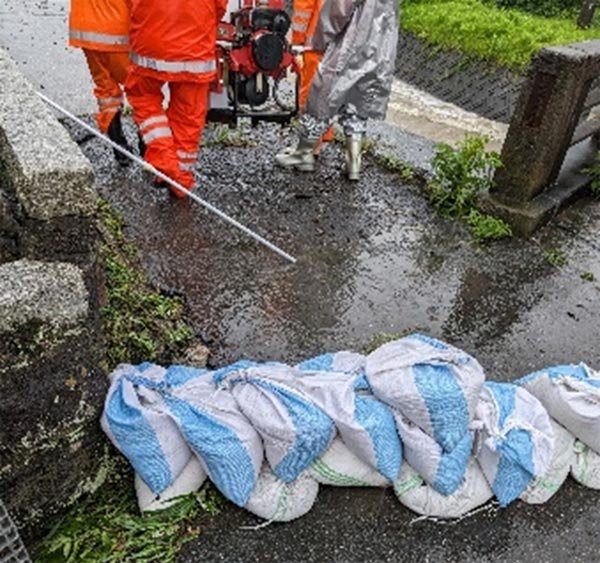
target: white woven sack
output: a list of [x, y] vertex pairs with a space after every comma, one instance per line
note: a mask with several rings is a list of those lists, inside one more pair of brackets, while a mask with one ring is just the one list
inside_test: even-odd
[[571, 475], [576, 481], [585, 486], [592, 489], [600, 490], [600, 455], [584, 444], [580, 441], [576, 441], [575, 446], [575, 459], [571, 468]]
[[595, 451], [600, 453], [600, 379], [597, 373], [584, 364], [566, 366], [555, 366], [525, 377], [517, 382], [525, 388], [539, 400], [551, 416], [571, 432], [577, 438]]
[[265, 462], [257, 481], [256, 486], [245, 508], [257, 516], [266, 520], [274, 522], [288, 522], [301, 517], [308, 513], [314, 504], [318, 494], [319, 484], [306, 472], [302, 473], [294, 482], [286, 483], [277, 477]]
[[441, 518], [457, 518], [466, 514], [489, 501], [494, 495], [477, 461], [472, 457], [469, 462], [463, 483], [457, 491], [451, 495], [447, 496], [442, 495], [426, 483], [424, 479], [411, 467], [407, 463], [403, 463], [400, 473], [400, 477], [394, 485], [394, 490], [400, 502], [404, 505], [420, 515]]
[[159, 495], [154, 494], [137, 473], [135, 476], [135, 488], [140, 512], [150, 512], [163, 510], [173, 505], [179, 497], [198, 491], [207, 479], [207, 475], [197, 457], [193, 454], [190, 460], [179, 476], [175, 480], [172, 485]]
[[435, 339], [419, 334], [414, 334], [382, 346], [367, 357], [366, 375], [374, 396], [395, 409], [437, 441], [444, 451], [449, 452], [456, 448], [468, 432], [469, 424], [474, 415], [480, 392], [485, 379], [483, 368], [474, 358], [460, 350]]
[[571, 467], [575, 462], [575, 437], [561, 425], [552, 419], [550, 420], [554, 435], [554, 450], [552, 460], [549, 468], [544, 475], [536, 478], [520, 496], [520, 499], [529, 504], [542, 504], [548, 501], [560, 488], [568, 477]]
[[284, 365], [266, 364], [255, 367], [251, 367], [238, 373], [231, 373], [224, 378], [221, 385], [230, 387], [238, 408], [261, 436], [264, 446], [265, 457], [277, 476], [290, 483], [298, 478], [301, 473], [308, 468], [313, 461], [326, 450], [335, 434], [335, 427], [332, 419], [316, 405], [313, 401], [297, 384], [296, 371]]
[[352, 487], [391, 487], [391, 482], [369, 465], [356, 456], [344, 443], [340, 438], [336, 437], [325, 453], [312, 464], [308, 471], [313, 478], [319, 483], [325, 485]]
[[424, 479], [428, 484], [444, 495], [451, 495], [457, 491], [463, 481], [472, 450], [473, 438], [471, 433], [467, 433], [461, 442], [452, 452], [446, 453], [439, 444], [422, 429], [396, 412], [395, 418], [397, 426], [403, 445], [404, 458]]

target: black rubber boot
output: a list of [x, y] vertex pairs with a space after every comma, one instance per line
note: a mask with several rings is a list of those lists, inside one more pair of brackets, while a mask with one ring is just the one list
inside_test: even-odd
[[[121, 111], [118, 111], [115, 115], [110, 124], [107, 132], [108, 138], [126, 150], [131, 151], [130, 147], [123, 132], [121, 118]], [[129, 158], [113, 148], [115, 158], [118, 164], [122, 166], [128, 166], [130, 162]]]
[[141, 158], [144, 158], [146, 150], [146, 145], [140, 132], [138, 132], [138, 146], [139, 154]]

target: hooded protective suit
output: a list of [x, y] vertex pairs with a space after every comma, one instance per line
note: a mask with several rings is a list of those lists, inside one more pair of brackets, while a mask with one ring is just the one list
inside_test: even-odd
[[361, 119], [384, 119], [394, 74], [398, 35], [398, 0], [325, 0], [311, 43], [311, 49], [326, 52], [311, 86], [305, 112], [320, 120], [329, 120], [350, 105]]

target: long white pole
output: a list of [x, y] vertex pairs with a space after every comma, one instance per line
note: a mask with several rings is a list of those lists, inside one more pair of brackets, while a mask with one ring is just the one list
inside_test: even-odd
[[39, 97], [52, 107], [107, 144], [117, 151], [126, 156], [131, 160], [161, 179], [201, 205], [206, 209], [268, 248], [283, 258], [295, 264], [298, 260], [261, 236], [187, 189], [180, 184], [139, 157], [133, 154], [116, 143], [98, 131], [40, 92], [36, 92]]

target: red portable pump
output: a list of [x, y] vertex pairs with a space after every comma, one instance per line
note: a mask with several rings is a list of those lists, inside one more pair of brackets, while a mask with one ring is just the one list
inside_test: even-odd
[[[239, 118], [249, 117], [254, 125], [260, 121], [288, 122], [298, 113], [298, 89], [300, 68], [287, 36], [292, 22], [285, 8], [285, 0], [229, 0], [228, 21], [220, 22], [218, 29], [217, 82], [213, 85], [208, 119], [236, 125]], [[290, 77], [289, 102], [284, 102], [280, 91], [281, 81]]]

